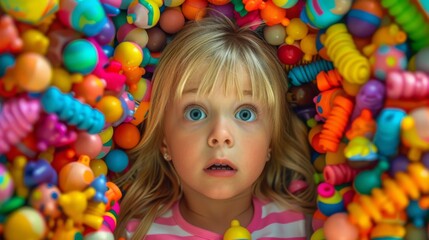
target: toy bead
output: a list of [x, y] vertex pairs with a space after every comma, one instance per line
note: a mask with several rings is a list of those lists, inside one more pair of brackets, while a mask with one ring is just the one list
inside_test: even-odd
[[334, 64], [338, 69], [340, 73], [346, 81], [353, 83], [359, 84], [363, 84], [369, 79], [370, 73], [370, 65], [368, 59], [363, 56], [356, 47], [351, 36], [347, 31], [346, 25], [342, 23], [337, 23], [329, 27], [326, 32], [326, 37], [323, 42], [327, 49], [328, 56], [331, 58]]
[[346, 210], [344, 204], [342, 197], [338, 191], [331, 184], [327, 183], [321, 183], [317, 188], [318, 193], [317, 202], [317, 206], [320, 211], [326, 216], [330, 216], [334, 214], [339, 212], [343, 212]]
[[241, 226], [238, 220], [232, 220], [231, 223], [231, 227], [226, 231], [224, 235], [223, 240], [233, 240], [238, 239], [247, 240], [252, 240], [250, 232], [245, 228]]

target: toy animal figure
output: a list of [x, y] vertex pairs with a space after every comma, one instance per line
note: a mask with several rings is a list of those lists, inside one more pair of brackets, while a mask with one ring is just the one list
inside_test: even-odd
[[429, 125], [427, 121], [429, 114], [429, 107], [423, 107], [414, 110], [407, 115], [403, 120], [401, 124], [401, 137], [402, 143], [406, 146], [410, 148], [408, 154], [408, 158], [412, 161], [419, 161], [421, 157], [422, 152], [429, 150], [429, 133], [428, 129]]
[[0, 40], [0, 53], [9, 52], [9, 51], [14, 53], [18, 52], [22, 49], [23, 45], [23, 41], [22, 40], [19, 36], [18, 31], [15, 25], [11, 16], [7, 15], [4, 15], [0, 17], [0, 34], [2, 37]]

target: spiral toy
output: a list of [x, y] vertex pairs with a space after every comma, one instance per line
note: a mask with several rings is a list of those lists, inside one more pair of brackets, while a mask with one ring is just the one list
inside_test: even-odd
[[391, 108], [385, 108], [380, 113], [377, 119], [377, 126], [384, 126], [377, 128], [375, 133], [373, 141], [378, 149], [380, 155], [389, 157], [397, 154], [400, 141], [400, 133], [401, 123], [406, 114], [403, 110], [399, 109]]
[[418, 100], [427, 99], [429, 96], [429, 75], [423, 72], [396, 71], [392, 71], [387, 74], [386, 80], [386, 84], [387, 96], [392, 99], [409, 100]]
[[359, 171], [355, 169], [350, 167], [347, 163], [341, 163], [343, 164], [327, 165], [323, 170], [323, 176], [326, 183], [333, 185], [340, 185], [346, 183], [352, 182], [358, 172]]
[[93, 134], [101, 132], [104, 126], [105, 118], [103, 114], [99, 111], [93, 108], [86, 104], [82, 103], [70, 95], [61, 93], [56, 87], [49, 87], [44, 93], [41, 98], [41, 103], [45, 112], [50, 113], [54, 113], [58, 115], [60, 120], [67, 122], [69, 125], [76, 126], [80, 130], [85, 130]]
[[347, 125], [348, 121], [353, 109], [353, 102], [346, 97], [341, 96], [337, 96], [334, 101], [334, 105], [324, 125], [320, 135], [320, 144], [325, 151], [336, 152], [338, 148], [338, 144], [339, 144]]
[[[409, 165], [406, 172], [398, 172], [394, 178], [384, 178], [382, 184], [382, 188], [374, 188], [371, 193], [371, 195], [360, 195], [357, 201], [350, 203], [347, 207], [349, 214], [349, 221], [360, 229], [361, 234], [365, 234], [376, 224], [380, 223], [383, 219], [385, 215], [393, 215], [404, 211], [409, 204], [410, 200], [417, 200], [420, 196], [429, 192], [429, 186], [427, 183], [429, 180], [429, 172], [423, 164], [418, 162], [414, 162]], [[396, 226], [400, 228], [404, 226]]]
[[370, 67], [369, 60], [362, 55], [356, 47], [353, 41], [352, 37], [348, 32], [346, 25], [342, 23], [339, 23], [332, 25], [327, 29], [325, 38], [321, 40], [327, 49], [327, 53], [329, 57], [333, 60], [334, 66], [337, 67], [340, 73], [344, 78], [344, 80], [352, 83], [359, 84], [363, 84], [369, 79], [370, 75]]
[[320, 91], [325, 91], [334, 88], [341, 87], [342, 85], [343, 78], [342, 77], [339, 73], [337, 69], [326, 71], [321, 71], [316, 77], [316, 82], [317, 86]]
[[334, 66], [332, 62], [321, 59], [308, 64], [304, 65], [297, 66], [291, 69], [288, 74], [288, 78], [290, 82], [291, 85], [296, 86], [300, 86], [304, 84], [308, 83], [316, 79], [317, 74], [322, 71], [326, 71], [333, 70]]
[[11, 146], [16, 144], [20, 142], [25, 136], [33, 130], [33, 125], [38, 121], [41, 112], [41, 108], [39, 100], [35, 99], [28, 99], [24, 97], [15, 98], [2, 104], [1, 112], [0, 117], [0, 154], [5, 153], [9, 150]]
[[386, 8], [388, 12], [406, 33], [411, 41], [411, 46], [414, 51], [418, 51], [425, 47], [429, 45], [429, 25], [425, 21], [424, 17], [415, 5], [414, 5], [408, 0], [381, 0], [381, 5]]

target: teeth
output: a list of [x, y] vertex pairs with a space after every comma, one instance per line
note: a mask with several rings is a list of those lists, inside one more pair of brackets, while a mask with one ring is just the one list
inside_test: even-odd
[[215, 164], [210, 167], [208, 168], [211, 170], [233, 170], [230, 166], [223, 164]]

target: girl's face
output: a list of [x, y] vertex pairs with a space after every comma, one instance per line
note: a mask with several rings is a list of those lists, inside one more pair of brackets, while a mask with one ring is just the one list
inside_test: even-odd
[[189, 82], [184, 90], [182, 98], [177, 101], [169, 103], [166, 110], [164, 130], [165, 135], [162, 150], [162, 155], [166, 152], [170, 155], [174, 166], [180, 178], [184, 193], [197, 193], [212, 199], [229, 199], [244, 193], [249, 193], [253, 184], [260, 175], [268, 159], [272, 128], [272, 124], [265, 104], [252, 98], [251, 83], [244, 72], [240, 81], [243, 91], [243, 98], [239, 98], [235, 89], [225, 92], [221, 86], [215, 86], [214, 91], [208, 95], [197, 95], [198, 77]]

